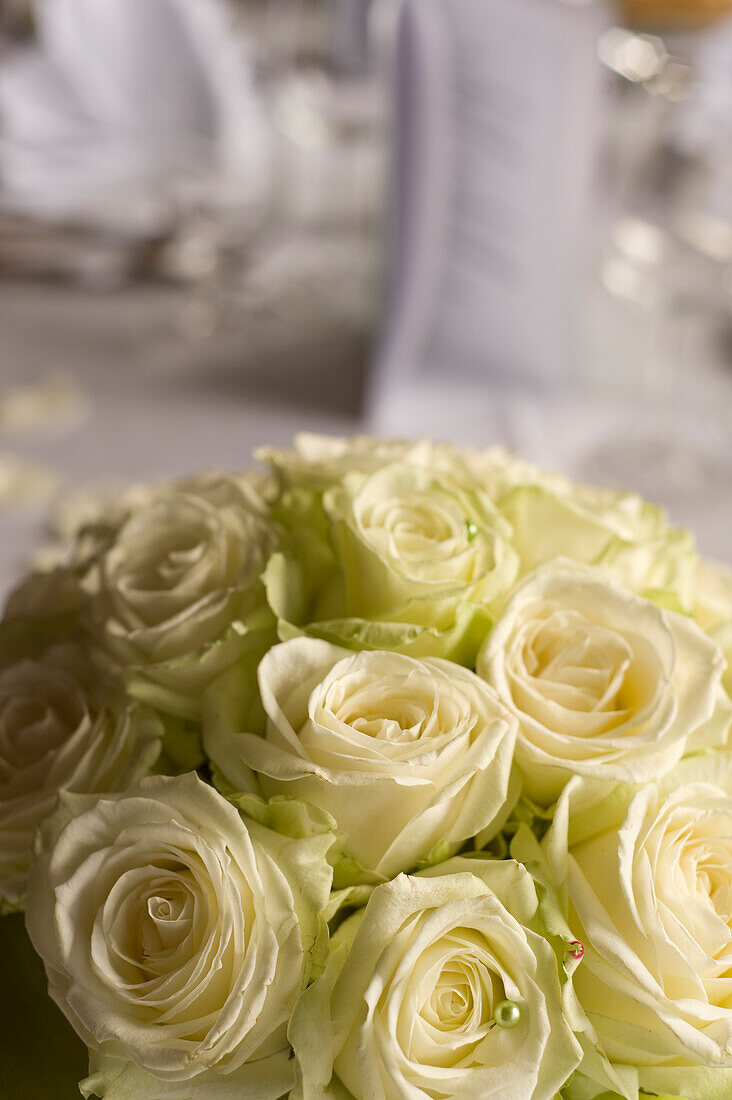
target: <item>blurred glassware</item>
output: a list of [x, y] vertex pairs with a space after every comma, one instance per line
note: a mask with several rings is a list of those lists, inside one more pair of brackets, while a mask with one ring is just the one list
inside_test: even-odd
[[51, 226], [80, 230], [77, 244], [95, 249], [94, 234], [107, 245], [116, 240], [122, 257], [140, 242], [159, 239], [171, 233], [192, 210], [233, 204], [243, 210], [261, 203], [269, 185], [269, 147], [262, 105], [254, 89], [246, 42], [236, 31], [231, 9], [226, 0], [36, 0], [33, 6], [37, 35], [34, 43], [5, 54], [0, 71], [0, 207]]
[[266, 356], [268, 347], [321, 347], [359, 341], [364, 364], [378, 304], [386, 146], [386, 85], [383, 68], [385, 7], [397, 8], [394, 0], [297, 0], [31, 0], [38, 32], [35, 41], [4, 55], [0, 73], [0, 278], [65, 280], [104, 291], [140, 278], [162, 278], [186, 285], [175, 339], [198, 341], [239, 333]]
[[[594, 382], [663, 402], [693, 401], [700, 410], [717, 407], [721, 389], [732, 383], [732, 297], [730, 293], [732, 242], [732, 20], [701, 32], [680, 34], [676, 28], [661, 35], [614, 27], [601, 39], [600, 56], [616, 76], [597, 229], [601, 292], [590, 308], [590, 340], [587, 355]], [[608, 332], [608, 341], [593, 339], [599, 328]], [[689, 395], [692, 370], [696, 377]], [[650, 5], [658, 13], [662, 5]]]
[[732, 396], [732, 19], [724, 18], [732, 4], [639, 2], [624, 6], [634, 25], [611, 29], [600, 42], [600, 56], [616, 77], [612, 90], [613, 117], [609, 130], [597, 223], [598, 281], [588, 303], [586, 370], [594, 390], [630, 401], [646, 412], [646, 429], [635, 428], [614, 440], [602, 440], [587, 453], [584, 477], [631, 486], [689, 516], [692, 505], [732, 512], [732, 457], [728, 427]]
[[351, 366], [364, 370], [379, 299], [386, 160], [386, 85], [370, 30], [370, 0], [266, 0], [241, 8], [240, 23], [247, 37], [256, 43], [257, 88], [265, 105], [271, 152], [271, 185], [261, 221], [250, 235], [238, 238], [219, 225], [220, 246], [217, 265], [197, 284], [182, 316], [182, 329], [189, 337], [206, 338], [217, 332], [247, 332], [247, 340], [266, 355], [299, 357], [301, 371], [315, 358], [356, 352], [360, 362]]

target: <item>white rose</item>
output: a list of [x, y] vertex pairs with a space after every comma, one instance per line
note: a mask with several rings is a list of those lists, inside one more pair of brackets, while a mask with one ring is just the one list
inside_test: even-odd
[[38, 660], [22, 660], [0, 672], [0, 907], [17, 907], [23, 902], [35, 828], [54, 807], [59, 791], [98, 792], [121, 790], [137, 781], [152, 767], [160, 751], [162, 727], [155, 715], [138, 705], [131, 705], [103, 683], [100, 670], [78, 648], [68, 645], [51, 649]]
[[560, 556], [588, 565], [599, 565], [616, 581], [635, 591], [686, 607], [689, 599], [691, 579], [697, 558], [692, 537], [688, 531], [670, 528], [663, 509], [647, 502], [636, 494], [573, 484], [570, 479], [515, 461], [505, 464], [505, 490], [495, 489], [498, 506], [511, 523], [514, 533], [513, 544], [521, 561], [521, 573], [527, 573], [544, 563]]
[[556, 955], [537, 917], [537, 895], [529, 873], [516, 862], [462, 858], [432, 869], [428, 876], [400, 877], [375, 889], [365, 908], [346, 920], [334, 936], [326, 972], [301, 998], [289, 1029], [298, 1062], [299, 1085], [292, 1097], [307, 1100], [324, 1095], [369, 1100], [490, 1100], [552, 1100], [580, 1061], [580, 1048], [564, 1015]]
[[[557, 883], [563, 883], [569, 899], [569, 924], [586, 949], [574, 979], [574, 988], [608, 1056], [619, 1067], [638, 1067], [638, 1084], [651, 1093], [667, 1093], [693, 1100], [724, 1100], [732, 1094], [732, 894], [729, 882], [732, 863], [732, 754], [719, 753], [686, 760], [659, 783], [645, 785], [636, 792], [619, 790], [602, 800], [595, 786], [576, 779], [563, 794], [547, 844]], [[629, 1086], [627, 1094], [635, 1099], [636, 1092]]]
[[[326, 510], [334, 521], [343, 525], [340, 536], [364, 562], [362, 574], [345, 576], [354, 603], [395, 605], [426, 596], [438, 612], [441, 600], [457, 590], [477, 603], [489, 604], [513, 582], [517, 564], [508, 543], [511, 531], [486, 498], [432, 472], [406, 464], [389, 466], [366, 479], [356, 476], [327, 496]], [[384, 582], [377, 589], [370, 584], [372, 571]]]
[[516, 756], [528, 796], [544, 804], [553, 801], [572, 774], [633, 782], [659, 777], [686, 754], [727, 743], [732, 708], [720, 684], [725, 661], [718, 647], [687, 618], [665, 610], [611, 582], [601, 573], [565, 562], [541, 568], [518, 589], [480, 651], [477, 668], [519, 722]]
[[303, 630], [356, 649], [394, 649], [415, 656], [441, 656], [472, 667], [480, 638], [492, 621], [494, 607], [514, 583], [519, 563], [511, 544], [511, 527], [480, 488], [468, 487], [427, 467], [405, 461], [380, 468], [373, 474], [351, 473], [325, 491], [305, 488], [286, 492], [274, 510], [289, 534], [281, 553], [273, 556], [264, 575], [269, 603], [281, 622], [281, 638]]
[[89, 571], [84, 582], [91, 599], [88, 614], [91, 629], [112, 657], [147, 681], [160, 685], [160, 690], [141, 687], [135, 693], [183, 717], [197, 718], [200, 693], [212, 678], [254, 645], [265, 649], [272, 629], [259, 578], [275, 537], [264, 503], [244, 478], [213, 477], [154, 492], [122, 521]]
[[100, 1094], [108, 1100], [209, 1100], [276, 1100], [293, 1085], [293, 1069], [285, 1030], [297, 996], [308, 980], [320, 912], [327, 900], [331, 876], [323, 855], [330, 837], [291, 840], [245, 820], [212, 788], [191, 775], [148, 779], [123, 795], [95, 798], [67, 794], [42, 828], [30, 877], [26, 917], [31, 940], [45, 963], [51, 995], [91, 1051], [91, 1076], [81, 1085], [84, 1095]]
[[232, 671], [215, 687], [204, 729], [204, 747], [229, 784], [240, 790], [251, 786], [251, 768], [266, 795], [294, 795], [325, 809], [336, 820], [341, 849], [359, 868], [351, 872], [368, 881], [379, 881], [430, 857], [434, 850], [443, 857], [481, 829], [496, 832], [516, 795], [508, 794], [516, 727], [491, 690], [470, 671], [441, 659], [415, 659], [385, 651], [353, 653], [319, 640], [300, 637], [272, 648], [259, 666], [259, 686], [267, 719], [265, 737], [235, 732], [237, 719], [229, 710], [242, 688]]

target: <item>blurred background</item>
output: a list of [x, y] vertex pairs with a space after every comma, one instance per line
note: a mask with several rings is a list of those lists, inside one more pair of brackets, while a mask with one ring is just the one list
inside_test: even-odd
[[296, 429], [433, 436], [486, 445], [499, 441], [582, 480], [633, 488], [666, 504], [677, 521], [695, 526], [703, 549], [720, 559], [732, 553], [732, 0], [32, 0], [0, 0], [0, 587], [4, 589], [40, 537], [49, 501], [75, 487], [247, 463], [253, 445], [286, 441]]
[[[724, 561], [732, 552], [732, 0], [0, 0], [0, 594], [46, 537], [49, 510], [84, 486], [104, 486], [215, 467], [242, 467], [258, 443], [285, 443], [297, 429], [432, 436], [486, 446], [498, 441], [581, 480], [633, 489], [666, 505], [675, 521], [695, 527], [702, 550]], [[4, 976], [15, 1021], [32, 1020], [45, 1034], [32, 1065], [9, 1043], [2, 1052], [4, 1079], [19, 1082], [24, 1100], [74, 1097], [85, 1053], [42, 990], [46, 981], [16, 917], [5, 923]]]

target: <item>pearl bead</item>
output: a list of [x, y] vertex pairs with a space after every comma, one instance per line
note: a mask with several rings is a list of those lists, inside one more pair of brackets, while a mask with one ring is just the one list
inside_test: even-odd
[[472, 541], [478, 534], [479, 530], [477, 525], [471, 520], [466, 520], [466, 525], [468, 541]]
[[507, 1030], [515, 1028], [520, 1022], [522, 1013], [520, 1005], [513, 1001], [509, 1000], [500, 1001], [495, 1007], [494, 1012], [494, 1019], [496, 1024], [500, 1027]]

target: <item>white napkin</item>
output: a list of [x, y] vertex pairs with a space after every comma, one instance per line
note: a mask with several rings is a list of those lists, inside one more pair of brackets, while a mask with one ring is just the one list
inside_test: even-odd
[[411, 369], [416, 390], [424, 377], [451, 365], [447, 394], [480, 376], [487, 385], [500, 380], [554, 385], [564, 381], [577, 365], [577, 302], [591, 229], [591, 199], [598, 154], [604, 74], [597, 55], [597, 42], [611, 15], [604, 0], [581, 4], [554, 0], [405, 0], [399, 32], [396, 98], [395, 178], [390, 288], [380, 366], [383, 384], [401, 383]]
[[0, 201], [14, 209], [39, 216], [78, 219], [141, 235], [156, 230], [189, 203], [234, 194], [242, 204], [259, 200], [267, 187], [269, 155], [266, 127], [242, 41], [225, 0], [36, 0], [38, 45], [9, 59], [0, 70]]

